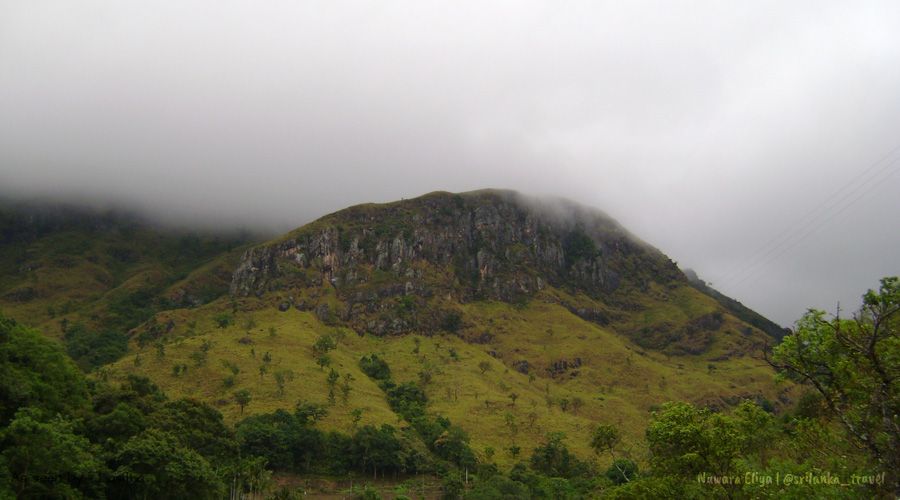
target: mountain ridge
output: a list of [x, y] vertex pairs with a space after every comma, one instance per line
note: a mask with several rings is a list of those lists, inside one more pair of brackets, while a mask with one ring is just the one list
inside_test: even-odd
[[[772, 371], [755, 354], [771, 338], [695, 287], [666, 255], [635, 237], [605, 213], [568, 202], [536, 200], [507, 191], [491, 190], [457, 194], [440, 192], [387, 204], [363, 204], [330, 214], [275, 239], [215, 247], [225, 242], [188, 239], [195, 259], [169, 262], [180, 240], [142, 227], [134, 234], [114, 228], [98, 239], [76, 229], [47, 234], [33, 241], [6, 244], [7, 269], [16, 269], [0, 287], [0, 306], [65, 344], [71, 353], [90, 354], [111, 324], [127, 326], [127, 343], [116, 357], [91, 358], [79, 364], [100, 380], [127, 380], [132, 375], [147, 376], [170, 396], [206, 401], [222, 412], [226, 421], [292, 407], [302, 399], [330, 409], [322, 428], [351, 432], [361, 413], [363, 423], [407, 426], [380, 388], [359, 366], [360, 359], [375, 354], [389, 364], [396, 383], [418, 386], [432, 413], [446, 416], [470, 435], [473, 446], [498, 449], [539, 443], [548, 432], [563, 432], [574, 438], [573, 451], [583, 458], [591, 454], [585, 432], [596, 422], [617, 422], [627, 437], [637, 442], [652, 409], [667, 400], [683, 400], [722, 409], [745, 399], [769, 402], [776, 410], [792, 403], [792, 387], [775, 385]], [[45, 288], [45, 279], [63, 277], [74, 285], [108, 267], [117, 277], [90, 294], [71, 296], [76, 287]], [[3, 301], [10, 291], [37, 285], [53, 292], [20, 302]], [[331, 370], [349, 385], [348, 393], [337, 400], [328, 391]], [[249, 390], [253, 401], [245, 408], [234, 405], [234, 391]], [[72, 300], [74, 308], [49, 315], [45, 311]], [[79, 265], [59, 268], [59, 256]], [[106, 321], [127, 312], [128, 323]]]

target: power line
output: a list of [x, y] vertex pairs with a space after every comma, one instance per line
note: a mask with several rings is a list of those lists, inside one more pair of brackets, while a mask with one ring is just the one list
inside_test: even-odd
[[[743, 266], [726, 274], [719, 282], [724, 283], [731, 282], [743, 276], [748, 272], [756, 268], [771, 255], [790, 243], [797, 235], [811, 225], [821, 222], [822, 217], [828, 217], [828, 212], [838, 207], [847, 199], [876, 180], [889, 178], [894, 172], [889, 169], [899, 158], [886, 162], [884, 162], [900, 150], [900, 144], [888, 153], [872, 164], [853, 179], [827, 197], [818, 205], [773, 238], [753, 252]], [[887, 173], [889, 174], [882, 178], [882, 174]]]
[[[860, 193], [838, 209], [838, 210], [820, 221], [813, 226], [807, 226], [807, 229], [799, 234], [794, 241], [787, 246], [782, 248], [779, 252], [775, 254], [751, 268], [753, 270], [772, 262], [780, 257], [800, 243], [808, 237], [819, 230], [832, 220], [840, 215], [871, 193], [884, 185], [884, 182], [900, 171], [900, 168], [887, 171], [887, 175], [879, 177], [873, 178], [879, 181]], [[744, 275], [730, 286], [735, 287], [752, 278], [755, 280], [759, 275], [754, 272]], [[887, 165], [892, 166], [900, 162], [900, 158], [896, 158]], [[841, 201], [845, 201], [848, 197], [844, 196]], [[833, 205], [832, 209], [838, 206]]]

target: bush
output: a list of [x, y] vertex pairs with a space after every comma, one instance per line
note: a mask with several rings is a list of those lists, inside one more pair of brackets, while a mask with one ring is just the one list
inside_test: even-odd
[[598, 252], [596, 245], [592, 239], [580, 229], [575, 229], [568, 234], [564, 239], [563, 244], [563, 248], [567, 265], [570, 266], [579, 260], [593, 258]]
[[500, 475], [495, 475], [485, 480], [476, 482], [474, 487], [466, 496], [466, 500], [520, 499], [525, 500], [531, 498], [531, 492], [528, 491], [528, 486], [521, 483]]
[[219, 313], [213, 319], [219, 329], [224, 329], [231, 325], [233, 321], [232, 315], [225, 313]]
[[622, 458], [618, 458], [612, 463], [605, 473], [606, 477], [616, 484], [619, 485], [623, 484], [632, 480], [637, 476], [638, 468], [634, 462], [630, 460]]
[[462, 326], [462, 316], [459, 312], [454, 310], [455, 311], [449, 311], [445, 313], [441, 321], [440, 328], [445, 331], [452, 333], [458, 332]]
[[391, 409], [410, 421], [416, 418], [424, 415], [424, 409], [427, 402], [427, 397], [423, 390], [414, 383], [408, 382], [396, 386], [390, 385], [386, 385], [387, 399]]
[[85, 326], [79, 323], [68, 328], [63, 336], [67, 352], [76, 362], [85, 371], [110, 363], [119, 359], [127, 352], [128, 337], [124, 334], [114, 331], [105, 331], [98, 333], [89, 331]]
[[359, 364], [360, 369], [368, 376], [373, 379], [384, 381], [391, 379], [391, 372], [387, 362], [381, 359], [375, 354], [370, 354], [369, 356], [365, 356], [360, 359]]

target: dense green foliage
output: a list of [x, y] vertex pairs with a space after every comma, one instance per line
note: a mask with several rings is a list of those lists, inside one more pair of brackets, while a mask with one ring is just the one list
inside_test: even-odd
[[361, 370], [368, 376], [378, 381], [389, 380], [391, 377], [390, 369], [387, 363], [375, 354], [371, 354], [360, 359], [359, 364]]
[[85, 371], [95, 368], [119, 359], [127, 351], [128, 337], [116, 330], [105, 330], [101, 332], [91, 332], [82, 322], [66, 328], [63, 336], [66, 346], [66, 351], [76, 362]]
[[0, 315], [0, 425], [6, 425], [19, 408], [34, 407], [50, 414], [73, 414], [87, 405], [88, 395], [86, 382], [74, 364], [59, 347], [42, 337], [38, 332], [18, 324], [12, 320]]
[[0, 496], [31, 498], [129, 497], [134, 498], [219, 498], [224, 494], [227, 484], [237, 485], [236, 474], [228, 473], [242, 463], [232, 431], [225, 425], [219, 412], [204, 404], [190, 400], [170, 401], [146, 378], [131, 377], [120, 387], [89, 383], [62, 349], [33, 330], [0, 315], [0, 450]]
[[[354, 425], [352, 433], [327, 432], [316, 425], [328, 416], [326, 407], [300, 400], [292, 411], [278, 410], [244, 418], [232, 429], [214, 407], [189, 399], [169, 400], [150, 379], [132, 375], [116, 385], [87, 380], [67, 352], [85, 367], [96, 366], [114, 355], [118, 340], [112, 335], [93, 335], [79, 323], [67, 328], [64, 347], [0, 314], [0, 497], [37, 498], [221, 498], [236, 491], [266, 491], [271, 472], [400, 478], [413, 474], [439, 475], [446, 498], [500, 499], [615, 498], [831, 498], [890, 497], [897, 494], [898, 407], [900, 280], [886, 277], [879, 288], [864, 295], [862, 309], [853, 317], [827, 319], [821, 311], [810, 311], [772, 352], [771, 363], [785, 375], [809, 387], [794, 411], [774, 415], [772, 407], [746, 401], [724, 410], [677, 402], [663, 404], [653, 413], [645, 434], [646, 454], [634, 453], [617, 427], [602, 422], [591, 433], [591, 447], [604, 462], [580, 459], [569, 450], [563, 433], [550, 433], [506, 471], [493, 464], [493, 449], [479, 457], [470, 447], [467, 433], [431, 408], [424, 384], [394, 381], [387, 362], [373, 353], [359, 360], [360, 369], [378, 384], [390, 409], [400, 417], [396, 425]], [[322, 354], [337, 348], [332, 338], [322, 336], [313, 348]], [[242, 407], [252, 403], [249, 390], [232, 395]]]
[[811, 310], [798, 321], [796, 331], [775, 348], [773, 365], [792, 379], [811, 385], [822, 399], [829, 413], [839, 421], [849, 439], [864, 449], [874, 463], [888, 473], [888, 481], [896, 491], [900, 491], [900, 425], [897, 420], [900, 413], [900, 278], [883, 278], [878, 291], [871, 290], [864, 295], [862, 308], [850, 319], [838, 317], [827, 320], [823, 311]]

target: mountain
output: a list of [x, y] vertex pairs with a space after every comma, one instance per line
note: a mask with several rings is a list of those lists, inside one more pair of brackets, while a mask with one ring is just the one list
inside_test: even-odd
[[[148, 320], [158, 311], [205, 303], [227, 294], [232, 271], [248, 244], [256, 240], [247, 232], [234, 231], [220, 232], [164, 228], [135, 213], [117, 209], [98, 209], [65, 203], [33, 202], [0, 205], [0, 310], [26, 324], [40, 328], [47, 335], [58, 337], [77, 335], [69, 326], [79, 325], [121, 348], [124, 353], [130, 330]], [[96, 347], [101, 350], [110, 347], [97, 345], [98, 339], [92, 338], [85, 348]], [[109, 352], [98, 360], [112, 361]]]
[[[775, 385], [773, 371], [759, 359], [759, 349], [778, 335], [763, 318], [692, 282], [666, 255], [635, 237], [603, 212], [564, 200], [532, 198], [508, 191], [489, 190], [455, 194], [440, 192], [392, 203], [359, 205], [328, 215], [271, 241], [253, 245], [251, 237], [175, 233], [128, 219], [87, 217], [87, 221], [30, 224], [36, 220], [57, 220], [52, 214], [30, 219], [20, 215], [4, 215], [0, 307], [17, 320], [40, 327], [83, 355], [85, 369], [110, 361], [93, 375], [111, 381], [133, 374], [147, 375], [171, 396], [196, 398], [213, 404], [231, 421], [307, 401], [325, 405], [329, 411], [321, 426], [346, 432], [360, 424], [409, 425], [410, 415], [397, 399], [396, 384], [414, 390], [430, 414], [444, 416], [470, 434], [473, 449], [531, 449], [549, 432], [565, 432], [575, 453], [588, 456], [588, 431], [598, 422], [616, 423], [630, 442], [639, 442], [652, 409], [666, 400], [684, 400], [722, 409], [749, 397], [776, 408], [792, 401], [792, 385]], [[128, 333], [127, 353], [94, 359], [90, 342], [108, 330]], [[249, 404], [235, 404], [235, 393], [245, 388], [252, 397]], [[71, 332], [75, 323], [83, 325], [76, 343]], [[501, 464], [514, 461], [512, 453], [497, 457]], [[391, 373], [387, 385], [379, 373]]]

